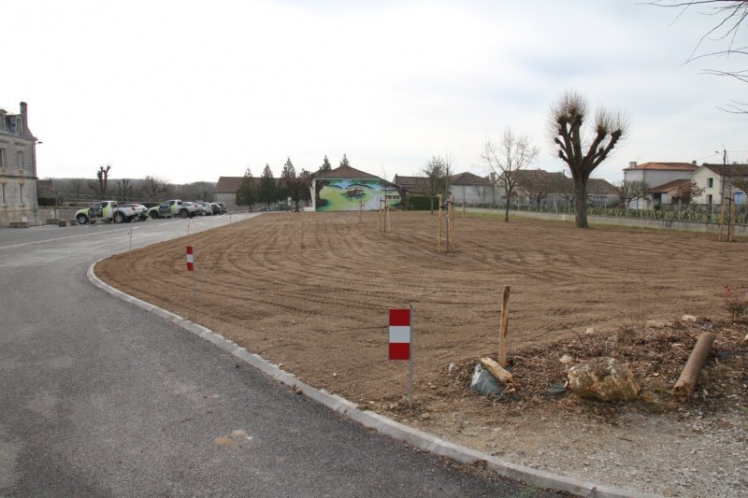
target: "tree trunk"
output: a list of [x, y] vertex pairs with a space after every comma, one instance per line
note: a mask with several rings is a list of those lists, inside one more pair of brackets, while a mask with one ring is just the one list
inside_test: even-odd
[[708, 357], [713, 343], [717, 336], [717, 333], [711, 332], [703, 332], [699, 338], [679, 378], [672, 391], [673, 395], [680, 400], [684, 401], [690, 397], [698, 380], [700, 373], [704, 366]]
[[586, 190], [587, 179], [580, 176], [579, 178], [574, 178], [575, 196], [575, 201], [574, 206], [576, 226], [580, 228], [589, 228], [587, 219]]

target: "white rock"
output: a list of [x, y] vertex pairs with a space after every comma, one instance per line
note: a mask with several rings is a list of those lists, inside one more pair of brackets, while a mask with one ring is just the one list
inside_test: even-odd
[[696, 316], [685, 314], [687, 315], [683, 315], [681, 319], [684, 322], [696, 322], [697, 318]]
[[562, 356], [559, 361], [563, 364], [567, 365], [573, 362], [573, 357], [567, 354], [566, 354]]

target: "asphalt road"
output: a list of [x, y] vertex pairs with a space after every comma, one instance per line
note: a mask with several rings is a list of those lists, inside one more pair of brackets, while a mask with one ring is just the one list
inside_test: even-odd
[[182, 236], [194, 232], [245, 219], [244, 214], [188, 220], [156, 220], [120, 225], [0, 229], [0, 497], [147, 496], [346, 497], [528, 497], [557, 495], [464, 469], [366, 429], [293, 392], [193, 334], [94, 287], [85, 276], [89, 266], [99, 259], [134, 248]]

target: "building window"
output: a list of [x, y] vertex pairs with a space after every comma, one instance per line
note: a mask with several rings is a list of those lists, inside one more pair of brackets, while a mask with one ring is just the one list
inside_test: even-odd
[[5, 150], [4, 148], [0, 148], [0, 168], [5, 168]]
[[0, 183], [0, 205], [4, 205], [5, 203], [5, 185], [4, 183]]
[[713, 188], [714, 184], [714, 179], [712, 178], [708, 178], [707, 181], [707, 187], [709, 188]]
[[713, 202], [713, 198], [712, 194], [708, 194], [707, 197], [707, 204], [711, 205]]
[[25, 133], [24, 132], [23, 127], [23, 121], [21, 117], [17, 117], [16, 120], [16, 133], [21, 134]]
[[24, 158], [24, 156], [23, 151], [18, 151], [17, 154], [17, 168], [22, 170], [25, 169]]

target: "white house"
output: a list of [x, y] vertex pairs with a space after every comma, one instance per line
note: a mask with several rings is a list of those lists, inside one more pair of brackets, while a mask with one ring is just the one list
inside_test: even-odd
[[736, 204], [742, 204], [746, 202], [745, 192], [734, 185], [734, 180], [746, 180], [748, 176], [748, 164], [711, 164], [705, 163], [692, 173], [691, 180], [705, 190], [702, 194], [694, 199], [694, 202], [701, 204], [716, 205], [722, 205], [724, 197], [729, 197], [734, 198]]
[[[690, 163], [680, 162], [649, 162], [638, 165], [636, 162], [630, 162], [628, 168], [623, 169], [625, 182], [642, 182], [648, 187], [650, 191], [657, 190], [659, 186], [667, 184], [676, 180], [681, 180], [690, 179], [692, 174], [698, 167], [694, 162]], [[629, 207], [646, 209], [651, 207], [652, 197], [647, 198], [634, 201]]]

